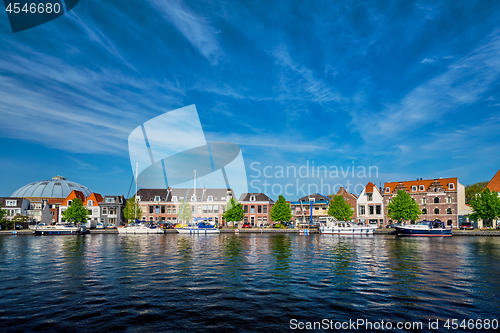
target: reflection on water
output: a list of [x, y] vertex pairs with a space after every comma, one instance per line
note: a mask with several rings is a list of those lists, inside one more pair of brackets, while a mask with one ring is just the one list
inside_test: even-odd
[[167, 331], [171, 332], [194, 331], [286, 331], [291, 318], [306, 320], [363, 318], [368, 320], [415, 321], [425, 322], [429, 319], [464, 318], [498, 318], [500, 291], [500, 238], [455, 237], [442, 239], [403, 239], [390, 236], [352, 237], [331, 237], [323, 235], [261, 234], [225, 234], [210, 236], [166, 235], [102, 235], [35, 237], [21, 236], [0, 238], [0, 257], [2, 289], [0, 300], [0, 315], [3, 331]]

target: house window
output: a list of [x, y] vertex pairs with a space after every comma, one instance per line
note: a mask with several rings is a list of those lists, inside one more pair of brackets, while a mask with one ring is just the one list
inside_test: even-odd
[[446, 202], [448, 203], [452, 203], [452, 197], [447, 197]]
[[[70, 200], [68, 200], [68, 206], [71, 206], [72, 201]], [[41, 208], [40, 206], [39, 210]]]
[[202, 206], [197, 206], [197, 214], [202, 214]]
[[[172, 209], [172, 213], [175, 214], [177, 214], [177, 210], [176, 207], [173, 207]], [[175, 221], [175, 218], [174, 219]]]
[[178, 200], [177, 196], [173, 196], [172, 199], [173, 202], [177, 202]]
[[164, 214], [165, 212], [165, 205], [161, 205], [161, 213]]
[[88, 206], [93, 206], [93, 201], [91, 200], [90, 199], [87, 203]]
[[106, 198], [105, 202], [108, 203], [114, 203], [115, 202], [115, 198]]
[[16, 206], [16, 200], [7, 200], [6, 202], [6, 206]]
[[426, 204], [427, 203], [427, 199], [428, 198], [425, 197], [421, 198], [421, 202], [422, 204]]
[[417, 190], [417, 186], [415, 185], [411, 187], [412, 192], [416, 192]]
[[216, 214], [220, 213], [219, 212], [219, 205], [213, 205], [213, 212]]
[[194, 196], [192, 196], [190, 200], [191, 202], [195, 202], [196, 201], [196, 197]]
[[390, 193], [390, 187], [386, 187], [385, 189], [385, 193]]
[[105, 215], [107, 215], [107, 208], [105, 207], [102, 208], [102, 213]]
[[439, 214], [439, 209], [437, 208], [434, 209], [434, 214]]
[[245, 216], [243, 221], [244, 223], [248, 223], [248, 218], [249, 217]]
[[262, 218], [259, 216], [257, 219], [258, 224], [259, 226], [262, 222]]
[[155, 196], [154, 202], [155, 201], [160, 201], [160, 196]]
[[154, 206], [150, 205], [149, 208], [149, 214], [153, 214], [154, 212]]
[[425, 191], [425, 189], [424, 185], [419, 185], [419, 191]]
[[376, 214], [381, 214], [381, 205], [376, 205]]
[[439, 203], [439, 198], [437, 197], [435, 197], [433, 201], [435, 202], [433, 203]]
[[373, 199], [373, 195], [371, 194], [367, 194], [367, 199], [368, 201], [372, 201]]
[[427, 214], [427, 210], [425, 208], [423, 209], [422, 210], [422, 214]]
[[434, 192], [439, 192], [439, 189], [438, 188], [434, 188]]
[[250, 213], [253, 214], [255, 213], [255, 206], [251, 205], [253, 206], [250, 206]]
[[452, 214], [452, 209], [450, 208], [447, 209], [447, 214]]
[[261, 214], [262, 212], [262, 207], [263, 206], [259, 205], [257, 207], [257, 213]]
[[213, 196], [208, 196], [208, 199], [206, 199], [210, 202], [213, 201]]
[[359, 205], [359, 215], [364, 215], [365, 213], [365, 206], [363, 205]]
[[374, 214], [374, 206], [370, 205], [369, 208], [369, 214], [372, 215]]
[[167, 214], [171, 214], [171, 208], [169, 205], [167, 208]]
[[193, 205], [194, 206], [190, 206], [191, 210], [191, 213], [194, 214], [195, 214], [195, 206]]
[[263, 224], [267, 224], [267, 217], [263, 217]]
[[454, 183], [450, 183], [449, 182], [448, 187], [450, 190], [454, 190]]
[[256, 200], [254, 195], [250, 196], [250, 201], [255, 201]]
[[268, 206], [266, 205], [264, 205], [263, 208], [263, 213], [266, 214], [267, 214], [267, 210]]

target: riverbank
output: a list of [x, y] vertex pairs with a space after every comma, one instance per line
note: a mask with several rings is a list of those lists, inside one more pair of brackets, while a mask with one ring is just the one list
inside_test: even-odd
[[[453, 236], [477, 236], [496, 237], [500, 237], [500, 230], [461, 230], [455, 229], [451, 231]], [[285, 233], [290, 233], [295, 234], [301, 231], [298, 229], [281, 229], [265, 228], [263, 229], [253, 228], [247, 229], [238, 229], [238, 233], [272, 233], [276, 234]], [[33, 230], [29, 229], [25, 229], [21, 230], [0, 230], [0, 235], [34, 235]], [[118, 229], [93, 229], [89, 232], [92, 234], [118, 234]], [[375, 229], [374, 234], [384, 235], [393, 233], [394, 229]], [[224, 228], [220, 229], [220, 233], [236, 233], [235, 228]], [[320, 230], [316, 229], [307, 229], [309, 234], [318, 234]], [[164, 230], [166, 234], [171, 233], [177, 233], [176, 229], [167, 229]]]

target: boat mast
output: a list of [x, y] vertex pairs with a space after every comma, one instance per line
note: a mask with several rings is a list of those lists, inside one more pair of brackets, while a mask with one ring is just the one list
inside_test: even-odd
[[138, 200], [137, 195], [138, 188], [137, 181], [138, 163], [137, 161], [136, 163], [135, 180], [136, 189], [134, 199], [135, 200], [134, 207], [134, 223], [136, 222], [137, 218], [137, 204]]
[[195, 219], [196, 207], [196, 169], [194, 169], [194, 197], [195, 199], [194, 203], [195, 207], [193, 211], [193, 223], [197, 222], [196, 221]]

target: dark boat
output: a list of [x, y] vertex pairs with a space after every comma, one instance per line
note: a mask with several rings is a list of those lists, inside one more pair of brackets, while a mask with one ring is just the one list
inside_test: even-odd
[[448, 237], [452, 236], [451, 229], [445, 227], [444, 222], [438, 221], [421, 221], [416, 224], [412, 225], [405, 225], [396, 227], [396, 232], [398, 236], [441, 236]]

